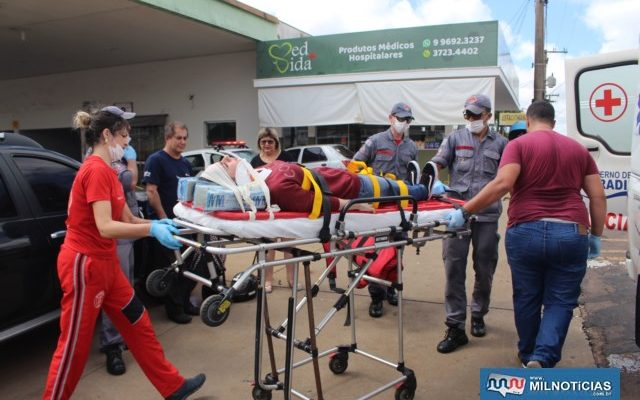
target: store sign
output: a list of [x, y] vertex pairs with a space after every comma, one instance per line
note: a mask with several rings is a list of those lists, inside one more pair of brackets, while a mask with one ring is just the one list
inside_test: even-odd
[[257, 78], [265, 78], [399, 70], [491, 66], [497, 66], [498, 28], [498, 21], [420, 27], [301, 38], [263, 42], [259, 42], [257, 48]]
[[499, 125], [504, 126], [509, 126], [514, 124], [515, 122], [520, 121], [524, 121], [525, 119], [525, 113], [523, 112], [501, 112], [499, 115]]

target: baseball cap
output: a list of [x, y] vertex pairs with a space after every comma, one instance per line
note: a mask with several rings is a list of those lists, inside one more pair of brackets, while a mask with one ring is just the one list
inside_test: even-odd
[[513, 124], [512, 125], [510, 129], [511, 131], [515, 131], [526, 130], [526, 122], [524, 121], [518, 121]]
[[469, 97], [465, 102], [464, 109], [474, 114], [480, 114], [484, 111], [489, 111], [492, 109], [491, 100], [486, 96], [481, 94], [477, 94]]
[[127, 112], [116, 106], [109, 106], [102, 108], [101, 111], [108, 112], [115, 115], [127, 120], [132, 118], [135, 117], [136, 113], [132, 112]]
[[414, 119], [412, 112], [411, 107], [404, 103], [400, 102], [401, 103], [396, 103], [393, 107], [391, 111], [391, 115], [394, 115], [398, 117], [405, 118], [409, 117], [410, 118]]

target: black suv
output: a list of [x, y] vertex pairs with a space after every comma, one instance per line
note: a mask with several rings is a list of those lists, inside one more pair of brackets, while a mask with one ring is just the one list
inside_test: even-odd
[[33, 140], [18, 134], [0, 132], [0, 342], [58, 318], [61, 292], [56, 269], [56, 261], [62, 237], [52, 238], [51, 234], [65, 229], [68, 199], [72, 183], [80, 166], [79, 162], [61, 154], [45, 149]]

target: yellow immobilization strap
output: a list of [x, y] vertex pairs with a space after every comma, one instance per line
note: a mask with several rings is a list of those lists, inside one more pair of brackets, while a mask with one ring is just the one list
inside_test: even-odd
[[[373, 187], [373, 197], [375, 198], [379, 198], [381, 193], [379, 182], [375, 175], [371, 175], [373, 174], [369, 174], [367, 175], [371, 182]], [[379, 206], [379, 202], [374, 202], [376, 203], [372, 203], [372, 207], [374, 208], [378, 208]]]
[[312, 211], [309, 215], [309, 219], [316, 219], [320, 216], [322, 209], [322, 197], [323, 195], [320, 187], [309, 170], [305, 168], [302, 168], [304, 175], [303, 181], [301, 187], [305, 190], [309, 191], [313, 185], [314, 193], [314, 199], [313, 204]]
[[[407, 196], [408, 194], [408, 190], [407, 186], [405, 182], [401, 180], [396, 180], [396, 182], [399, 188], [400, 195], [403, 196]], [[402, 200], [401, 203], [401, 207], [405, 209], [408, 205], [408, 200]]]

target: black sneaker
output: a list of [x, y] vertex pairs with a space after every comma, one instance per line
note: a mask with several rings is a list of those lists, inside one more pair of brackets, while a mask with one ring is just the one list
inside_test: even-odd
[[119, 345], [114, 345], [109, 347], [104, 351], [106, 355], [106, 368], [108, 373], [115, 376], [122, 375], [126, 372], [126, 367], [122, 357], [122, 351]]
[[431, 198], [432, 189], [433, 185], [438, 178], [438, 168], [435, 163], [430, 161], [431, 162], [427, 162], [423, 168], [420, 181], [419, 183], [425, 186], [428, 192], [428, 198]]
[[389, 288], [389, 289], [387, 292], [387, 300], [389, 304], [393, 306], [397, 306], [398, 304], [398, 296], [397, 291], [393, 288]]
[[479, 317], [481, 318], [472, 318], [471, 323], [471, 335], [477, 337], [482, 337], [486, 335], [486, 327], [483, 318]]
[[184, 312], [188, 315], [195, 316], [199, 316], [200, 314], [200, 308], [195, 306], [190, 302], [186, 302], [184, 308]]
[[521, 352], [518, 352], [517, 357], [520, 364], [522, 368], [527, 368], [527, 365], [528, 361], [525, 357]]
[[192, 319], [191, 316], [187, 315], [184, 311], [183, 307], [169, 301], [165, 303], [165, 308], [167, 315], [168, 319], [178, 324], [185, 324], [190, 323]]
[[414, 159], [407, 164], [407, 178], [408, 182], [412, 185], [416, 185], [420, 183], [421, 179], [421, 176], [419, 164]]
[[449, 327], [446, 332], [445, 337], [437, 346], [437, 351], [441, 353], [449, 353], [454, 351], [459, 347], [468, 343], [468, 338], [464, 330], [457, 328], [453, 327]]
[[383, 314], [383, 300], [375, 301], [373, 299], [369, 307], [369, 313], [370, 317], [374, 318], [378, 318], [382, 316]]
[[172, 394], [165, 399], [168, 400], [183, 400], [188, 398], [192, 394], [202, 387], [207, 377], [201, 373], [193, 377], [185, 380], [181, 387]]

